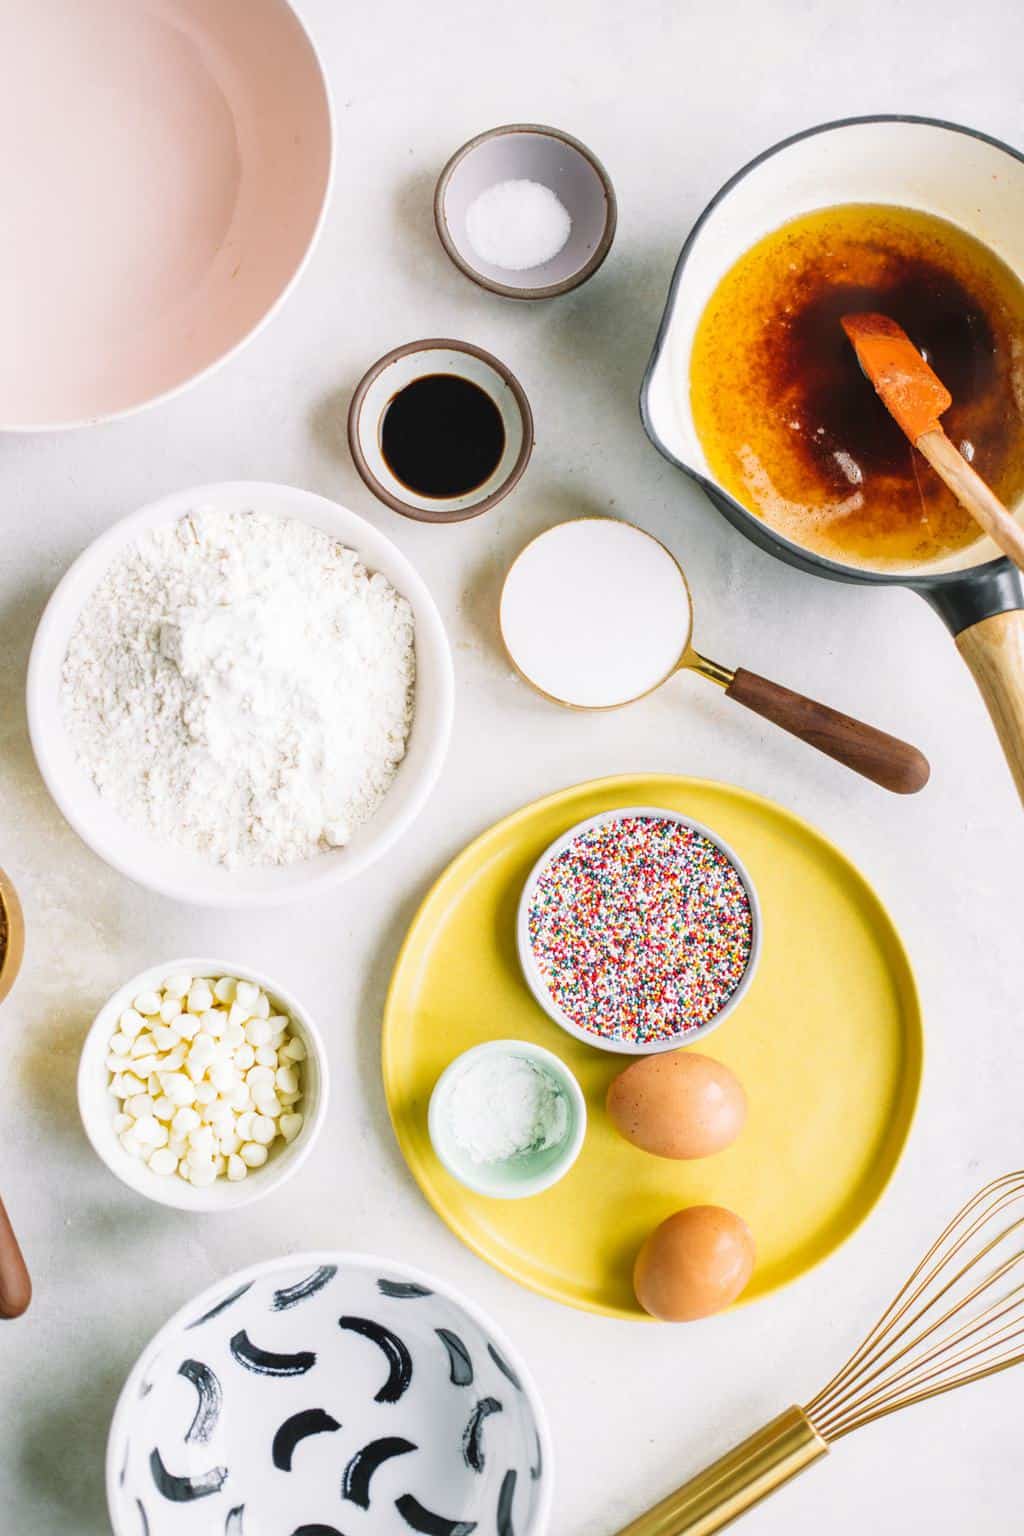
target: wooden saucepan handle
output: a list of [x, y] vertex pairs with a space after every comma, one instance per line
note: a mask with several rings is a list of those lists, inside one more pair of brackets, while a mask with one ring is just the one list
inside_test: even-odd
[[725, 691], [728, 696], [837, 761], [886, 789], [899, 794], [915, 793], [925, 786], [931, 773], [928, 761], [916, 747], [849, 716], [739, 667]]
[[971, 514], [1002, 552], [1024, 570], [1024, 529], [940, 427], [936, 426], [916, 439], [916, 447], [936, 471], [960, 502]]
[[956, 637], [956, 645], [971, 671], [991, 716], [1020, 797], [1024, 802], [1024, 610], [1011, 610], [993, 615], [960, 632]]
[[25, 1261], [2, 1200], [0, 1200], [0, 1318], [11, 1319], [21, 1316], [29, 1306], [32, 1293], [31, 1281]]

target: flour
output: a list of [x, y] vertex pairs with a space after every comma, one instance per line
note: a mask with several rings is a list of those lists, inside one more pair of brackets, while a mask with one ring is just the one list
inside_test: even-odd
[[375, 812], [404, 755], [411, 725], [415, 661], [412, 610], [381, 573], [368, 574], [353, 551], [306, 523], [263, 513], [201, 510], [148, 534], [116, 559], [89, 600], [71, 637], [63, 670], [62, 713], [80, 762], [103, 796], [124, 819], [219, 864], [286, 865], [343, 843]]

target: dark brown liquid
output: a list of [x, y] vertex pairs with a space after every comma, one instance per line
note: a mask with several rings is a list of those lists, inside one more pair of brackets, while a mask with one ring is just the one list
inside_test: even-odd
[[416, 379], [397, 394], [388, 405], [381, 424], [381, 452], [393, 474], [407, 487], [425, 497], [448, 499], [462, 496], [484, 484], [497, 468], [505, 448], [505, 432], [501, 414], [491, 397], [477, 384], [453, 374], [433, 374]]
[[1011, 506], [1024, 494], [1024, 423], [1021, 412], [1021, 349], [1024, 342], [1024, 288], [992, 252], [959, 229], [928, 214], [896, 208], [853, 205], [808, 214], [766, 237], [726, 275], [708, 306], [695, 342], [691, 386], [696, 424], [712, 469], [731, 492], [788, 536], [841, 560], [873, 564], [926, 562], [951, 554], [979, 537], [976, 525], [900, 431], [863, 375], [839, 321], [846, 312], [880, 311], [901, 324], [954, 396], [941, 424], [953, 441]]

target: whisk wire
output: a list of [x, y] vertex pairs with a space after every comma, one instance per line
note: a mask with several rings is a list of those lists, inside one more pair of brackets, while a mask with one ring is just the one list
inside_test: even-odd
[[[1024, 1173], [1016, 1172], [994, 1181], [972, 1198], [942, 1232], [850, 1359], [803, 1410], [818, 1433], [829, 1443], [876, 1419], [969, 1382], [1006, 1369], [1024, 1359], [1024, 1350], [1010, 1347], [1024, 1336], [1024, 1277], [992, 1298], [991, 1291], [1024, 1264], [1024, 1245], [1006, 1255], [1005, 1245], [1024, 1230], [1024, 1211], [993, 1233], [992, 1224], [1024, 1197]], [[984, 1267], [994, 1257], [997, 1261], [990, 1270]]]

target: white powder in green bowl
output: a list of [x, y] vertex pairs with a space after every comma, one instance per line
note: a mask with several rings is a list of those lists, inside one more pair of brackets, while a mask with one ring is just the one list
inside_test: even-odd
[[569, 1122], [568, 1097], [559, 1083], [541, 1067], [525, 1057], [510, 1055], [486, 1055], [469, 1065], [452, 1086], [447, 1107], [450, 1130], [454, 1143], [474, 1163], [497, 1163], [547, 1150], [560, 1144], [565, 1139]]

